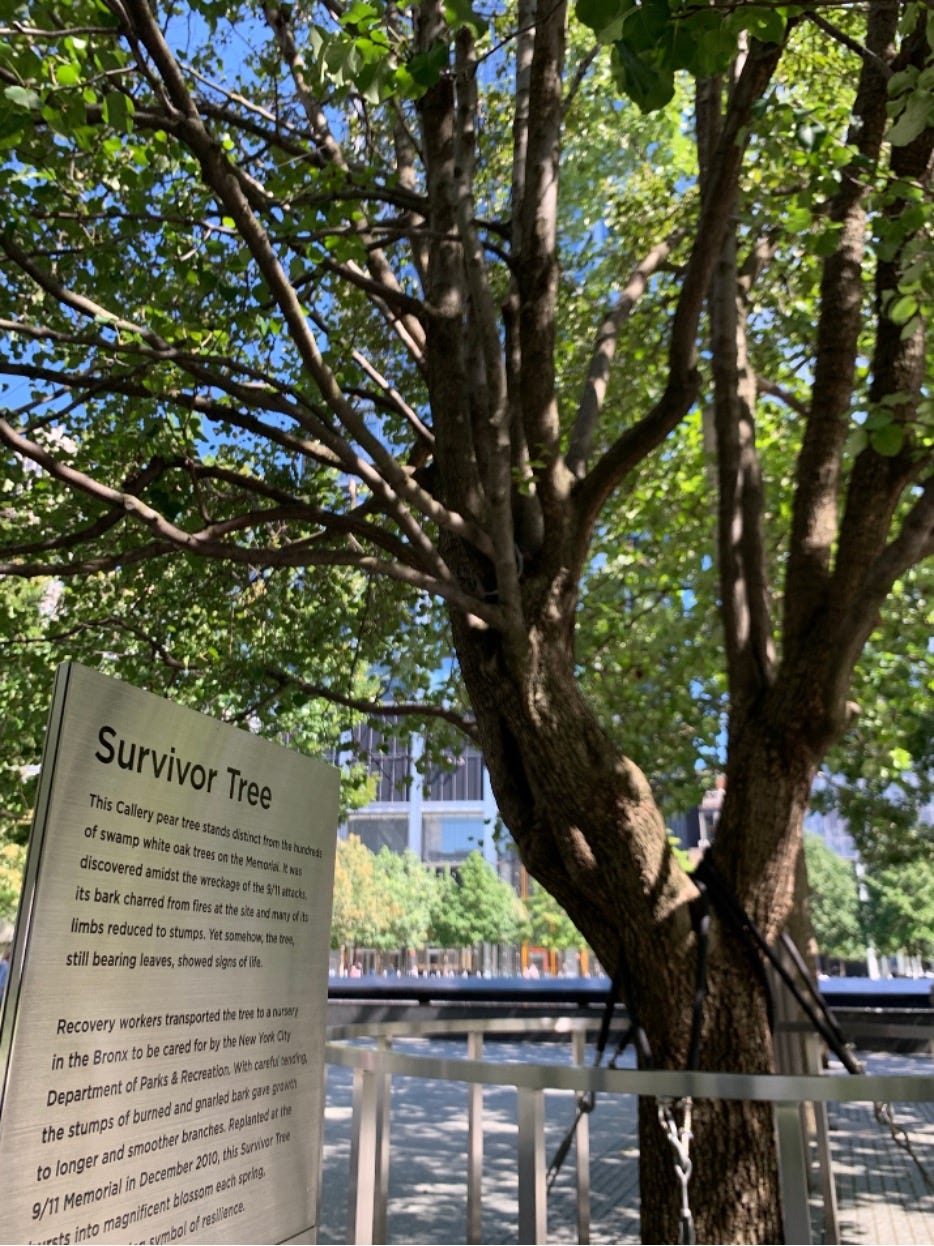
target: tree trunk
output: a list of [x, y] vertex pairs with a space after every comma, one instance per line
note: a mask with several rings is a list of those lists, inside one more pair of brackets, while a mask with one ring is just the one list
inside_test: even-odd
[[[529, 872], [558, 899], [611, 974], [622, 958], [624, 1001], [645, 1029], [656, 1068], [684, 1068], [688, 1059], [697, 949], [691, 910], [698, 900], [697, 886], [679, 867], [668, 845], [664, 823], [644, 777], [603, 732], [579, 694], [565, 644], [541, 633], [533, 639], [529, 661], [518, 672], [497, 637], [455, 621], [458, 651], [499, 808]], [[749, 721], [729, 784], [712, 864], [771, 939], [778, 933], [790, 907], [802, 817], [813, 768], [807, 755], [779, 746], [763, 726]], [[782, 1221], [771, 1105], [699, 1101], [694, 1108], [690, 1202], [699, 1242], [781, 1242]], [[729, 927], [714, 919], [711, 926], [706, 997], [697, 1065], [700, 1069], [755, 1073], [773, 1072], [773, 1054], [764, 981], [755, 956]], [[670, 1145], [661, 1127], [655, 1101], [644, 1100], [640, 1109], [641, 1207], [643, 1241], [678, 1242], [680, 1193]]]

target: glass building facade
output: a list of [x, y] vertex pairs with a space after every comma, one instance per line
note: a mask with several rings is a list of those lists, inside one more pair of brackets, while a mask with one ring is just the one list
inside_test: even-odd
[[376, 786], [375, 798], [367, 807], [349, 813], [341, 832], [344, 837], [354, 834], [375, 853], [385, 846], [398, 853], [409, 849], [427, 864], [437, 867], [460, 864], [473, 851], [478, 851], [493, 865], [498, 861], [493, 834], [497, 812], [480, 751], [469, 745], [440, 762], [428, 762], [424, 737], [415, 735], [405, 738], [385, 737], [369, 726], [354, 732], [356, 752], [363, 755]]

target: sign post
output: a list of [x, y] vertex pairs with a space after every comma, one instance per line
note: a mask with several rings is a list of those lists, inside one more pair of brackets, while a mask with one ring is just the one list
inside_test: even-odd
[[0, 1038], [0, 1071], [3, 1075], [0, 1150], [5, 1192], [0, 1204], [0, 1240], [39, 1242], [271, 1242], [315, 1241], [322, 1113], [328, 947], [338, 798], [337, 770], [69, 662], [58, 672]]

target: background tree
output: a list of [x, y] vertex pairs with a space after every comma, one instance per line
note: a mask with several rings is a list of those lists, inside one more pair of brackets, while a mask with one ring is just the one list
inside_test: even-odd
[[881, 953], [891, 955], [904, 951], [910, 956], [918, 958], [928, 967], [934, 959], [934, 866], [929, 859], [919, 859], [907, 865], [891, 866], [867, 876], [869, 924], [873, 944]]
[[389, 906], [385, 919], [385, 937], [377, 946], [398, 949], [400, 958], [400, 968], [404, 971], [409, 968], [412, 954], [427, 944], [438, 890], [437, 875], [425, 866], [415, 853], [409, 850], [401, 854], [392, 852], [385, 844], [376, 855], [376, 868], [385, 884]]
[[[792, 902], [803, 818], [814, 775], [854, 717], [850, 683], [892, 590], [920, 601], [927, 589], [916, 569], [932, 551], [929, 199], [932, 142], [930, 11], [890, 0], [828, 14], [826, 7], [680, 6], [662, 0], [581, 0], [576, 17], [564, 3], [519, 0], [485, 20], [465, 3], [264, 6], [260, 11], [196, 0], [184, 17], [145, 0], [75, 0], [65, 25], [55, 4], [28, 3], [1, 32], [0, 327], [8, 335], [0, 439], [7, 448], [0, 569], [13, 576], [92, 577], [103, 594], [140, 572], [138, 602], [159, 596], [155, 569], [170, 579], [166, 614], [153, 604], [151, 637], [184, 635], [201, 564], [239, 584], [245, 615], [239, 640], [281, 607], [302, 640], [283, 630], [272, 667], [253, 664], [251, 704], [299, 716], [309, 697], [327, 696], [346, 710], [421, 715], [461, 726], [483, 749], [500, 812], [530, 873], [559, 900], [608, 969], [623, 965], [627, 1005], [640, 1017], [658, 1065], [680, 1067], [687, 1059], [695, 958], [692, 911], [698, 888], [671, 853], [664, 816], [637, 759], [653, 769], [657, 718], [644, 714], [662, 680], [677, 687], [672, 775], [717, 717], [728, 790], [704, 878], [734, 894], [769, 939], [781, 930]], [[782, 1232], [771, 1116], [766, 1105], [697, 1104], [692, 1184], [698, 1235], [707, 1241], [778, 1241]], [[773, 1067], [766, 1004], [743, 949], [727, 928], [716, 926], [710, 959], [700, 1059], [705, 1068]], [[640, 1114], [643, 1235], [672, 1240], [679, 1208], [666, 1142], [650, 1103]], [[716, 647], [720, 671], [693, 673], [669, 638], [679, 634]], [[595, 709], [586, 699], [599, 659], [619, 688], [620, 703]], [[709, 634], [715, 575], [720, 639]], [[742, 1197], [721, 1173], [743, 1171]]]
[[[0, 586], [0, 636], [6, 639], [0, 640], [0, 706], [8, 745], [0, 762], [0, 844], [25, 845], [28, 835], [50, 695], [45, 697], [45, 705], [38, 704], [36, 696], [51, 692], [47, 674], [55, 665], [55, 650], [46, 637], [46, 624], [54, 599], [54, 585], [40, 581], [21, 582], [5, 579]], [[11, 853], [9, 860], [19, 860], [21, 854]]]
[[447, 871], [440, 876], [431, 928], [431, 940], [446, 948], [474, 948], [480, 944], [517, 943], [522, 939], [526, 918], [522, 904], [509, 884], [500, 878], [494, 868], [475, 850], [469, 854], [455, 872]]
[[586, 946], [586, 942], [571, 920], [550, 894], [542, 889], [536, 887], [525, 902], [529, 922], [528, 939], [534, 946], [543, 947], [552, 952], [560, 952], [570, 949], [583, 950]]
[[805, 834], [805, 847], [810, 893], [810, 914], [819, 951], [824, 957], [847, 959], [861, 959], [865, 957], [867, 936], [863, 926], [857, 878], [853, 862], [846, 861], [830, 850], [817, 835]]
[[12, 841], [0, 846], [0, 922], [11, 922], [15, 919], [20, 891], [21, 878], [25, 860], [25, 847]]
[[389, 890], [384, 876], [377, 870], [375, 856], [362, 842], [358, 836], [351, 835], [344, 841], [338, 841], [336, 858], [331, 930], [331, 948], [340, 950], [346, 966], [353, 964], [355, 947], [373, 947], [381, 945], [386, 928], [390, 904]]

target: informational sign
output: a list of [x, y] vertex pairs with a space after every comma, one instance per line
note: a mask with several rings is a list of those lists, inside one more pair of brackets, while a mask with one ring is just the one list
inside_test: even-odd
[[69, 662], [58, 673], [0, 1040], [3, 1099], [0, 1114], [0, 1242], [260, 1242], [315, 1241], [320, 1153], [328, 948], [338, 796], [337, 770]]

